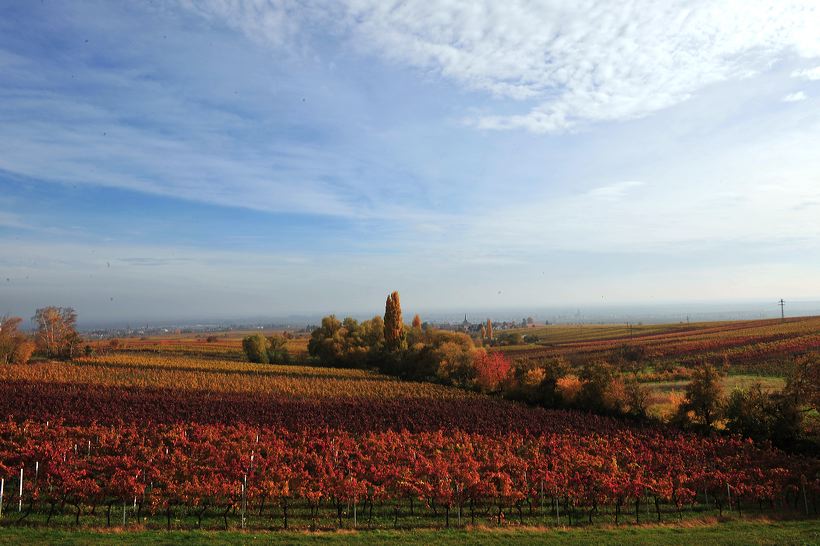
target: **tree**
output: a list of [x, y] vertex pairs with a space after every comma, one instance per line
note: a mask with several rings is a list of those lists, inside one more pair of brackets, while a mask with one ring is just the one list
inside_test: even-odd
[[726, 407], [727, 429], [731, 431], [758, 441], [762, 441], [769, 438], [771, 426], [770, 419], [769, 397], [763, 390], [760, 383], [756, 383], [746, 390], [736, 389], [730, 394]]
[[642, 384], [633, 376], [628, 379], [624, 382], [625, 400], [628, 412], [640, 418], [646, 418], [651, 392], [649, 388]]
[[502, 353], [498, 352], [489, 353], [481, 348], [476, 353], [473, 360], [473, 364], [475, 369], [475, 384], [481, 391], [486, 393], [495, 392], [499, 390], [505, 380], [509, 377], [511, 369], [511, 363]]
[[387, 297], [385, 308], [384, 323], [384, 328], [385, 348], [389, 351], [394, 352], [399, 351], [406, 347], [399, 294], [396, 290]]
[[711, 428], [714, 423], [720, 416], [724, 406], [724, 395], [721, 376], [715, 367], [709, 364], [705, 364], [694, 369], [692, 381], [686, 387], [684, 401], [679, 410], [686, 413], [693, 412], [696, 418], [707, 428]]
[[27, 363], [33, 352], [33, 344], [26, 335], [19, 331], [19, 326], [23, 320], [18, 317], [4, 317], [0, 319], [0, 364], [6, 364], [10, 363], [19, 364], [23, 364]]
[[586, 409], [590, 409], [601, 412], [610, 409], [618, 409], [616, 408], [610, 408], [608, 402], [607, 392], [615, 377], [615, 372], [610, 364], [602, 361], [595, 361], [586, 365], [581, 371], [579, 378], [582, 382], [582, 388], [577, 400], [580, 406]]
[[486, 338], [492, 342], [494, 338], [493, 331], [493, 326], [491, 321], [488, 317], [486, 325]]
[[378, 358], [383, 353], [385, 328], [382, 318], [378, 316], [360, 323], [355, 319], [348, 317], [340, 322], [335, 316], [331, 315], [322, 319], [322, 326], [312, 331], [308, 346], [308, 353], [326, 366], [364, 368], [381, 364], [383, 359]]
[[269, 363], [268, 350], [270, 347], [270, 342], [262, 333], [257, 333], [245, 337], [242, 342], [243, 351], [250, 362], [261, 363]]
[[803, 355], [797, 357], [791, 370], [787, 378], [787, 382], [784, 394], [793, 398], [797, 405], [805, 406], [810, 410], [814, 410], [820, 412], [820, 354], [814, 352], [813, 354]]
[[283, 335], [277, 334], [267, 337], [268, 344], [267, 353], [269, 363], [277, 363], [286, 364], [290, 362], [290, 354], [286, 347], [287, 343], [287, 340]]
[[342, 325], [335, 315], [331, 315], [322, 318], [321, 326], [312, 331], [310, 339], [308, 343], [308, 351], [310, 355], [319, 359], [319, 361], [325, 364], [331, 364], [340, 357], [341, 350], [340, 333]]
[[524, 342], [522, 333], [516, 332], [508, 332], [499, 335], [498, 342], [499, 345], [507, 346], [514, 345], [519, 345]]
[[28, 363], [36, 348], [35, 343], [25, 336], [15, 347], [11, 359], [12, 364], [22, 365]]
[[35, 338], [38, 349], [50, 358], [72, 358], [82, 340], [76, 329], [77, 314], [72, 307], [57, 307], [51, 306], [37, 309], [33, 318], [37, 326]]
[[408, 347], [412, 346], [419, 343], [423, 343], [424, 337], [424, 333], [422, 327], [422, 322], [418, 314], [416, 314], [413, 319], [411, 327], [406, 334], [406, 342]]
[[617, 349], [615, 355], [621, 362], [623, 369], [634, 371], [638, 371], [646, 355], [646, 347], [642, 345], [623, 345]]
[[437, 377], [442, 380], [461, 387], [469, 387], [474, 380], [476, 371], [473, 360], [473, 351], [464, 349], [463, 345], [453, 341], [446, 341], [437, 347], [433, 352], [435, 360], [438, 364], [438, 368], [436, 372]]
[[799, 440], [803, 430], [803, 415], [794, 397], [788, 395], [787, 391], [769, 393], [764, 390], [759, 382], [746, 389], [737, 389], [732, 392], [726, 406], [727, 430], [759, 442], [769, 440], [776, 446], [787, 449], [792, 448]]

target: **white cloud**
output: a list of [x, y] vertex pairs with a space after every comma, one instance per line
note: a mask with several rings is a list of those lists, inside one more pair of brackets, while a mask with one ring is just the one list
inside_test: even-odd
[[626, 4], [604, 1], [530, 3], [526, 2], [387, 2], [355, 1], [353, 11], [363, 38], [387, 55], [420, 67], [432, 69], [469, 87], [516, 99], [532, 99], [538, 103], [524, 114], [485, 115], [474, 121], [478, 127], [492, 129], [522, 128], [537, 132], [562, 132], [592, 122], [632, 119], [685, 101], [705, 86], [728, 79], [743, 78], [763, 68], [789, 49], [806, 56], [820, 55], [820, 26], [820, 12], [808, 2], [635, 2]]
[[792, 72], [791, 76], [797, 78], [808, 79], [806, 80], [815, 81], [820, 80], [820, 66], [810, 69], [805, 69], [799, 70]]
[[[363, 49], [393, 61], [437, 73], [469, 89], [489, 92], [495, 96], [534, 103], [518, 114], [488, 112], [471, 121], [483, 129], [525, 129], [535, 132], [566, 132], [590, 123], [638, 118], [685, 101], [710, 84], [747, 77], [765, 69], [787, 54], [807, 58], [820, 57], [820, 7], [812, 0], [709, 0], [697, 2], [640, 0], [626, 4], [607, 0], [563, 1], [492, 0], [347, 0], [341, 14], [319, 2], [302, 11], [309, 14], [335, 12], [324, 21], [343, 21], [353, 41]], [[281, 33], [280, 15], [290, 11], [279, 1], [261, 5], [219, 1], [198, 3], [199, 11], [214, 13], [248, 34], [277, 40]], [[261, 22], [268, 13], [277, 22], [273, 31]]]
[[619, 200], [625, 197], [628, 192], [634, 188], [639, 187], [644, 185], [644, 183], [639, 181], [624, 181], [596, 188], [588, 192], [588, 195], [594, 198], [609, 200]]
[[807, 95], [801, 91], [796, 92], [785, 95], [782, 100], [785, 102], [797, 102], [802, 101], [807, 99]]

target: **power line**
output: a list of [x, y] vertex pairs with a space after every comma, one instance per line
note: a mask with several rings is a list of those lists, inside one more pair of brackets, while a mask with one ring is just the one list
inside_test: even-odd
[[780, 305], [781, 309], [781, 320], [784, 321], [785, 319], [784, 311], [785, 301], [781, 298], [779, 302], [777, 303]]

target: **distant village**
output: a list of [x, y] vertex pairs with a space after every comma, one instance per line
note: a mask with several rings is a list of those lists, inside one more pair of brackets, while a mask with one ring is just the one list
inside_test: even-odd
[[[223, 332], [257, 330], [272, 331], [270, 330], [288, 331], [294, 334], [310, 334], [317, 326], [313, 324], [304, 325], [281, 323], [212, 323], [210, 324], [188, 324], [153, 326], [147, 325], [88, 329], [83, 331], [83, 335], [89, 339], [98, 339], [160, 336], [169, 335], [203, 334]], [[487, 320], [491, 320], [494, 329], [498, 331], [525, 328], [533, 328], [537, 326], [550, 325], [549, 321], [538, 323], [531, 317], [523, 318], [519, 321], [504, 321], [496, 322], [491, 319], [485, 319], [473, 322], [466, 313], [462, 322], [424, 322], [423, 325], [443, 330], [463, 332], [473, 335], [480, 334], [482, 327], [486, 325]]]
[[532, 328], [543, 325], [549, 325], [549, 320], [542, 324], [536, 323], [532, 317], [522, 318], [521, 321], [506, 321], [496, 322], [490, 319], [485, 319], [479, 322], [471, 322], [465, 313], [464, 320], [460, 323], [448, 323], [432, 324], [433, 327], [444, 330], [457, 331], [474, 334], [478, 334], [486, 324], [488, 320], [492, 322], [493, 327], [496, 331], [523, 328]]

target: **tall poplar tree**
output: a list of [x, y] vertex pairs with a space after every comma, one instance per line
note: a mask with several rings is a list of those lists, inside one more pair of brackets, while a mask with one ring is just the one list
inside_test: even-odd
[[384, 330], [385, 346], [388, 351], [397, 351], [403, 348], [405, 341], [401, 307], [399, 293], [395, 291], [387, 297], [385, 309], [384, 322]]

